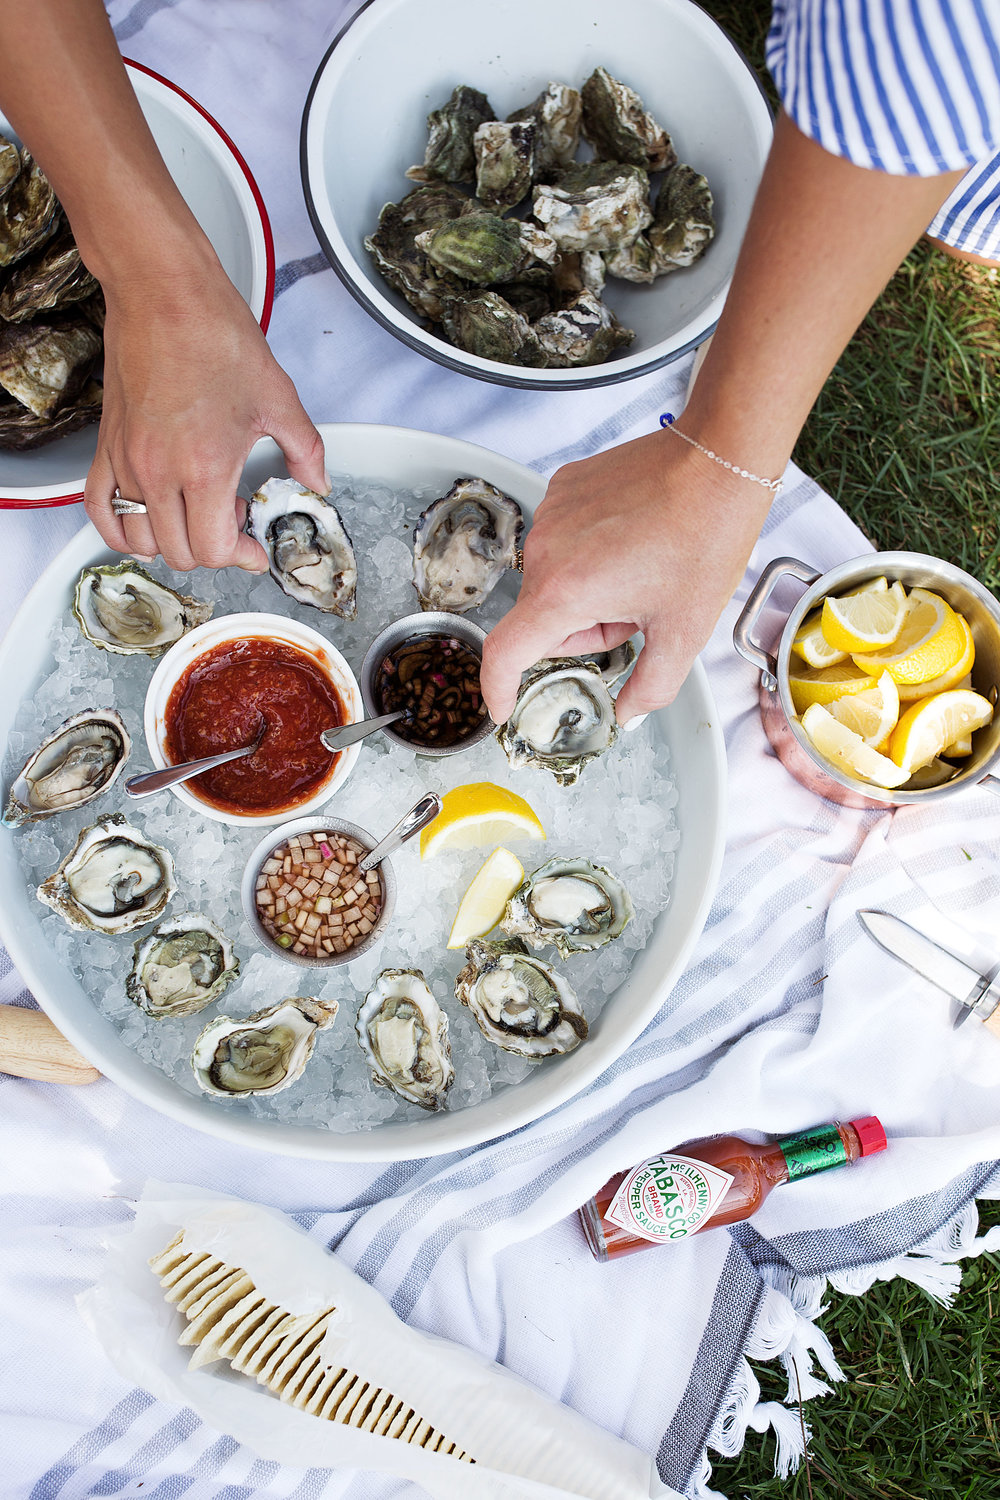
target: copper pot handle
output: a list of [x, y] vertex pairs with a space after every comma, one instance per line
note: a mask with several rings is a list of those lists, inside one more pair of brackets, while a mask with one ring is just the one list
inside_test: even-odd
[[754, 641], [752, 633], [764, 604], [778, 582], [786, 576], [791, 576], [808, 585], [821, 576], [817, 570], [792, 557], [779, 557], [767, 564], [752, 591], [734, 628], [733, 639], [735, 649], [746, 660], [761, 671], [763, 685], [772, 692], [777, 688], [777, 658]]

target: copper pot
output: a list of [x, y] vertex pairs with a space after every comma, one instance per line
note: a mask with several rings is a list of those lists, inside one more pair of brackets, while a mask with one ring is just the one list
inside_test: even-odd
[[[940, 559], [912, 552], [880, 552], [847, 561], [823, 574], [797, 559], [782, 557], [769, 562], [748, 599], [734, 630], [734, 645], [739, 654], [760, 670], [759, 706], [766, 735], [782, 764], [805, 788], [841, 805], [860, 808], [894, 806], [949, 796], [979, 783], [1000, 794], [1000, 779], [991, 773], [1000, 759], [1000, 715], [976, 734], [974, 750], [951, 781], [921, 790], [883, 789], [844, 774], [815, 751], [802, 729], [792, 701], [788, 679], [791, 644], [805, 616], [828, 596], [849, 592], [882, 575], [907, 587], [924, 587], [941, 595], [966, 618], [973, 635], [976, 656], [972, 674], [974, 689], [996, 705], [1000, 680], [1000, 604], [983, 585], [959, 568]], [[787, 616], [770, 650], [754, 638], [759, 619], [776, 584], [790, 578], [808, 586]]]

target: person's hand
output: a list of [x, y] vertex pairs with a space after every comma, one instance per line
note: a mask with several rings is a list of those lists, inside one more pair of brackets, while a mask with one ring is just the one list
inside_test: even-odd
[[[314, 491], [327, 492], [322, 440], [300, 404], [291, 380], [277, 364], [251, 311], [217, 264], [199, 263], [195, 285], [189, 276], [158, 277], [154, 286], [130, 284], [124, 293], [106, 290], [104, 401], [97, 451], [85, 488], [85, 510], [107, 544], [117, 550], [151, 558], [159, 552], [173, 570], [234, 565], [261, 572], [268, 564], [262, 547], [241, 530], [245, 508], [236, 489], [249, 448], [261, 437], [269, 434], [283, 450], [290, 475]], [[110, 503], [116, 486], [124, 498], [144, 503], [148, 513], [117, 518]]]
[[516, 604], [486, 638], [482, 668], [483, 694], [494, 721], [504, 723], [513, 708], [522, 672], [540, 658], [610, 649], [641, 629], [646, 639], [634, 670], [617, 697], [617, 715], [621, 722], [671, 702], [741, 578], [772, 497], [762, 487], [733, 476], [670, 433], [657, 432], [556, 471], [525, 540], [523, 584]]

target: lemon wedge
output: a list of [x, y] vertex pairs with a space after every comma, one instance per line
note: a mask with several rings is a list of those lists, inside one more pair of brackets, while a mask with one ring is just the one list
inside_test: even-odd
[[963, 615], [955, 612], [965, 639], [965, 644], [962, 654], [953, 666], [939, 676], [930, 680], [913, 684], [899, 684], [899, 694], [901, 701], [906, 702], [956, 688], [971, 686], [971, 672], [975, 659], [975, 648], [971, 630]]
[[546, 836], [543, 826], [531, 806], [519, 795], [491, 782], [478, 782], [461, 785], [443, 794], [441, 813], [420, 833], [420, 856], [425, 859], [447, 851], [465, 850], [521, 840], [544, 840]]
[[464, 949], [472, 939], [485, 936], [496, 926], [503, 914], [507, 903], [524, 880], [524, 869], [515, 854], [503, 847], [499, 847], [492, 852], [475, 876], [461, 900], [447, 944], [448, 949]]
[[967, 648], [967, 638], [959, 617], [945, 600], [933, 592], [918, 587], [911, 590], [906, 602], [906, 613], [900, 630], [892, 645], [880, 651], [852, 653], [856, 666], [876, 677], [887, 670], [898, 685], [923, 685], [956, 667]]
[[954, 689], [920, 700], [903, 713], [891, 737], [890, 754], [893, 761], [909, 774], [927, 765], [942, 754], [944, 748], [962, 740], [993, 720], [993, 707], [986, 698], [970, 689]]
[[833, 717], [832, 713], [819, 704], [811, 704], [801, 718], [802, 727], [816, 750], [838, 770], [861, 780], [886, 788], [898, 787], [909, 779], [909, 772], [865, 742], [861, 736]]
[[818, 668], [834, 665], [846, 660], [848, 653], [836, 649], [829, 644], [823, 634], [821, 622], [822, 610], [818, 609], [811, 612], [800, 626], [792, 642], [792, 649], [809, 667]]
[[843, 697], [829, 704], [829, 712], [836, 720], [861, 736], [865, 743], [884, 753], [888, 747], [889, 736], [897, 724], [900, 713], [900, 700], [896, 685], [888, 672], [884, 672], [875, 686], [864, 691]]
[[892, 645], [897, 639], [907, 614], [907, 598], [904, 586], [898, 580], [888, 589], [866, 589], [841, 597], [828, 596], [823, 602], [821, 622], [822, 633], [829, 646], [848, 654], [878, 650]]
[[868, 690], [874, 686], [879, 673], [868, 674], [846, 659], [843, 664], [820, 668], [800, 668], [798, 664], [790, 661], [789, 668], [789, 687], [796, 712], [802, 714], [812, 704], [827, 705], [848, 695]]

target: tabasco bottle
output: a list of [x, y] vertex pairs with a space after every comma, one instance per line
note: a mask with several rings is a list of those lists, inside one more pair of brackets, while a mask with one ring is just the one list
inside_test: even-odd
[[830, 1123], [757, 1145], [731, 1134], [692, 1141], [616, 1175], [578, 1211], [593, 1255], [601, 1261], [746, 1219], [758, 1209], [773, 1187], [886, 1150], [887, 1138], [880, 1121], [872, 1115], [846, 1123]]

